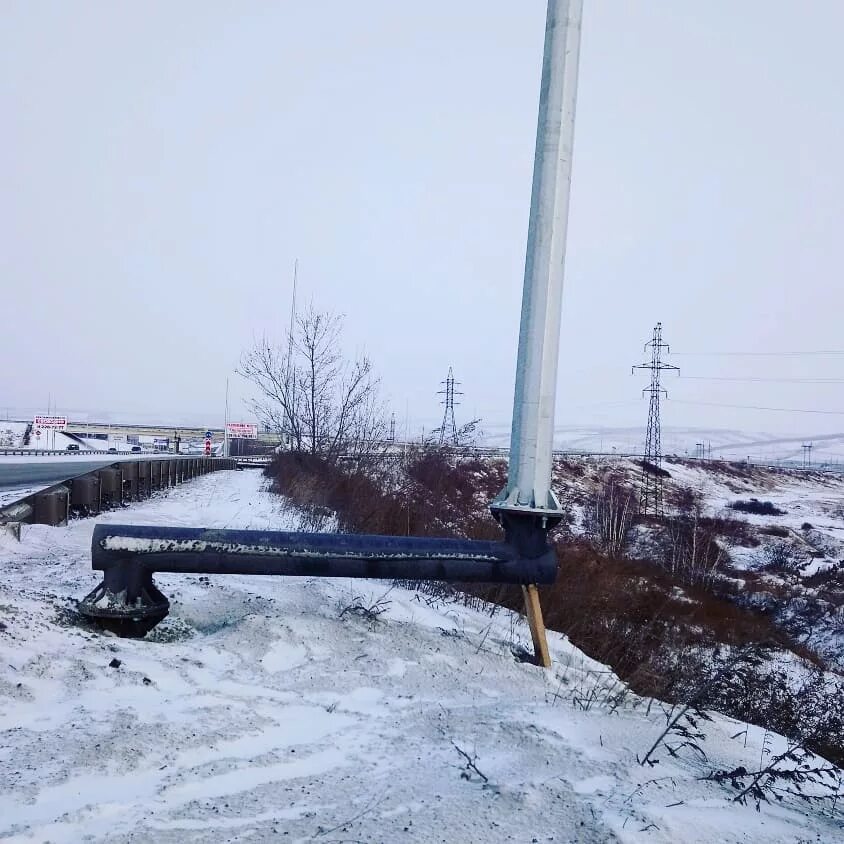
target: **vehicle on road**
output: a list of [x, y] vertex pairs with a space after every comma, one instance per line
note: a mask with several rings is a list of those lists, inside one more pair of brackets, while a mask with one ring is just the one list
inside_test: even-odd
[[66, 445], [66, 451], [71, 452], [79, 452], [80, 448], [79, 444], [73, 443]]
[[140, 453], [143, 451], [142, 450], [141, 446], [137, 445], [133, 445], [131, 448], [131, 452], [134, 453]]
[[111, 447], [107, 449], [108, 453], [117, 453], [117, 449], [115, 447]]

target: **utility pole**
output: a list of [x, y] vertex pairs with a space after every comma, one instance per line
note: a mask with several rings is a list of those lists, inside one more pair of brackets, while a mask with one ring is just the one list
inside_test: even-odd
[[462, 395], [462, 392], [455, 390], [455, 385], [460, 383], [455, 381], [452, 367], [450, 367], [445, 381], [440, 383], [444, 385], [444, 389], [439, 391], [437, 395], [444, 395], [445, 397], [441, 404], [445, 405], [443, 420], [440, 428], [439, 443], [441, 446], [448, 438], [454, 446], [458, 445], [458, 435], [454, 410], [455, 406], [460, 403], [455, 403], [455, 395]]
[[[527, 246], [525, 264], [507, 484], [490, 508], [508, 536], [522, 536], [535, 529], [549, 530], [560, 522], [564, 510], [551, 488], [552, 456], [562, 301], [572, 167], [583, 0], [548, 0]], [[551, 665], [536, 584], [524, 586], [526, 608], [538, 664]]]
[[396, 422], [395, 416], [395, 412], [392, 412], [391, 417], [390, 424], [389, 440], [392, 444], [395, 442]]
[[288, 348], [285, 378], [285, 397], [287, 408], [287, 432], [281, 431], [283, 443], [286, 434], [288, 441], [288, 445], [292, 450], [294, 424], [292, 415], [295, 409], [295, 384], [296, 374], [293, 365], [294, 340], [298, 271], [298, 257], [294, 262], [293, 285], [289, 327], [288, 340]]
[[668, 393], [661, 387], [660, 380], [662, 371], [676, 371], [679, 375], [679, 368], [662, 361], [662, 350], [670, 352], [669, 346], [662, 341], [662, 326], [659, 321], [654, 329], [653, 337], [644, 347], [646, 352], [651, 349], [651, 361], [632, 367], [633, 374], [637, 370], [645, 370], [650, 372], [651, 378], [650, 386], [641, 392], [649, 395], [649, 411], [646, 438], [645, 457], [642, 466], [642, 476], [640, 498], [640, 512], [644, 515], [663, 516], [663, 488], [661, 464], [662, 460], [660, 406], [660, 398], [663, 393], [667, 399]]
[[224, 443], [223, 456], [227, 458], [229, 456], [229, 432], [228, 428], [229, 422], [229, 379], [227, 376], [226, 381], [225, 406], [224, 423]]

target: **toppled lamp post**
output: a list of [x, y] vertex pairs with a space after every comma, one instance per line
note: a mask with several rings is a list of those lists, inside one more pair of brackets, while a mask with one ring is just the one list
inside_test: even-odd
[[394, 537], [97, 525], [92, 538], [92, 567], [104, 571], [103, 581], [79, 605], [80, 613], [122, 636], [142, 636], [168, 614], [170, 604], [152, 581], [154, 572], [326, 576], [523, 584], [537, 663], [550, 665], [536, 585], [555, 581], [557, 559], [546, 538], [563, 514], [550, 486], [561, 302], [568, 209], [582, 0], [549, 0], [548, 9], [517, 367], [508, 484], [490, 508], [506, 534], [503, 542]]

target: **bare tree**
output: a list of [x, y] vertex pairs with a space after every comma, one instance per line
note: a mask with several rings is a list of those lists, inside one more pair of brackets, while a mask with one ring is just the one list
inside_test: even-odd
[[596, 542], [602, 551], [612, 557], [621, 557], [624, 553], [637, 508], [637, 503], [634, 491], [625, 485], [620, 477], [610, 475], [603, 478], [586, 510], [586, 531]]
[[703, 517], [700, 499], [695, 499], [689, 509], [681, 512], [676, 516], [666, 519], [662, 539], [662, 555], [659, 561], [663, 568], [689, 585], [708, 586], [715, 580], [719, 567], [728, 560], [728, 555], [718, 542], [716, 532], [709, 521]]
[[[475, 418], [465, 423], [456, 429], [456, 434], [445, 439], [442, 445], [447, 448], [471, 448], [478, 445], [483, 438], [483, 432], [480, 426], [482, 422], [481, 418]], [[442, 426], [431, 430], [423, 439], [423, 445], [435, 447], [440, 446], [440, 438]]]
[[333, 461], [342, 454], [363, 455], [384, 441], [386, 429], [384, 409], [379, 398], [379, 383], [368, 357], [361, 355], [352, 360], [345, 358], [340, 345], [343, 321], [341, 316], [311, 308], [296, 316], [292, 336], [282, 345], [274, 344], [264, 336], [242, 355], [238, 372], [258, 389], [259, 396], [253, 403], [253, 409], [263, 424], [284, 434], [292, 450], [311, 452]]

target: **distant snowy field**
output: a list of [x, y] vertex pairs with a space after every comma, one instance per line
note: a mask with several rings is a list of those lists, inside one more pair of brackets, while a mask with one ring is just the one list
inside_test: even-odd
[[[452, 605], [432, 606], [422, 595], [370, 581], [160, 575], [159, 582], [172, 601], [171, 616], [144, 641], [121, 640], [73, 625], [69, 608], [98, 581], [88, 558], [93, 519], [73, 522], [66, 528], [26, 526], [22, 543], [0, 543], [0, 839], [7, 841], [93, 842], [282, 841], [450, 842], [781, 842], [842, 840], [839, 822], [789, 799], [758, 812], [731, 802], [732, 790], [697, 779], [714, 768], [756, 767], [761, 757], [762, 731], [731, 740], [744, 726], [721, 716], [707, 726], [706, 762], [691, 752], [661, 753], [654, 769], [637, 764], [666, 724], [659, 708], [631, 695], [613, 714], [598, 702], [584, 712], [572, 699], [622, 688], [608, 669], [591, 661], [559, 635], [551, 634], [552, 671], [516, 662], [510, 649], [530, 643], [526, 626], [502, 610], [491, 616]], [[168, 491], [127, 510], [105, 514], [98, 521], [243, 528], [296, 528], [296, 516], [265, 490], [258, 472], [219, 472]], [[369, 603], [383, 596], [390, 608], [376, 625], [339, 612], [356, 598]], [[468, 753], [487, 782], [467, 766], [456, 746]]]

